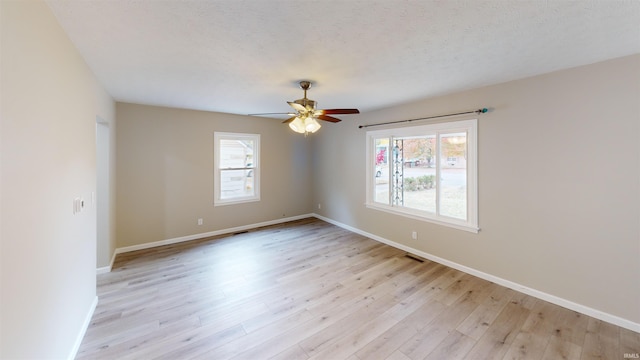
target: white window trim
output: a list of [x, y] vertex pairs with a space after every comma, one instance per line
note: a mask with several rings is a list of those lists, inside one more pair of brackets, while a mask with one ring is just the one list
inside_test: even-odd
[[[223, 132], [214, 132], [214, 206], [221, 206], [260, 201], [260, 134], [235, 133]], [[221, 170], [225, 170], [219, 168], [219, 164], [220, 160], [219, 156], [220, 140], [223, 139], [231, 139], [235, 140], [240, 139], [244, 139], [253, 140], [255, 144], [254, 149], [253, 163], [254, 195], [250, 196], [239, 197], [228, 199], [222, 199], [221, 196], [221, 182], [220, 182]]]
[[[479, 232], [478, 217], [478, 191], [477, 176], [478, 154], [477, 141], [477, 119], [464, 120], [438, 123], [417, 126], [368, 131], [366, 135], [366, 201], [365, 206], [369, 208], [428, 222], [475, 233]], [[450, 132], [451, 131], [467, 131], [467, 220], [461, 220], [404, 207], [400, 207], [374, 202], [375, 171], [375, 143], [374, 139], [384, 137], [407, 137], [430, 133]]]

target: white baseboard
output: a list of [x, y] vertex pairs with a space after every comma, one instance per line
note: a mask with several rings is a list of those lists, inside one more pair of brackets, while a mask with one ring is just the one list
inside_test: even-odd
[[117, 253], [115, 250], [112, 256], [110, 263], [108, 266], [97, 268], [96, 273], [96, 275], [98, 275], [111, 272]]
[[543, 292], [475, 269], [441, 258], [436, 256], [381, 237], [333, 220], [317, 214], [312, 214], [314, 217], [342, 228], [364, 236], [407, 252], [481, 278], [523, 293], [575, 311], [609, 323], [640, 333], [640, 324], [617, 316]]
[[311, 217], [313, 217], [313, 214], [304, 214], [296, 216], [283, 218], [264, 222], [217, 230], [209, 232], [196, 234], [164, 240], [148, 243], [118, 248], [115, 250], [114, 257], [117, 254], [140, 250], [189, 241], [209, 237], [233, 233], [241, 231], [249, 230], [261, 227], [279, 224]]
[[94, 313], [98, 303], [98, 297], [96, 296], [91, 304], [88, 312], [85, 317], [85, 319], [71, 351], [68, 357], [69, 360], [75, 359], [87, 330], [91, 322], [92, 317]]

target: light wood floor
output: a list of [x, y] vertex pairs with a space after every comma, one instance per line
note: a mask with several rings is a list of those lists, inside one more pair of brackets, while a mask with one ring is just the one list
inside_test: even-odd
[[315, 219], [304, 220], [258, 229], [246, 233], [217, 237], [118, 255], [112, 272], [98, 276], [99, 303], [78, 354], [79, 359], [357, 359], [601, 359], [623, 359], [625, 353], [634, 355], [640, 353], [640, 334], [594, 319], [430, 261], [419, 262], [406, 256], [404, 252]]

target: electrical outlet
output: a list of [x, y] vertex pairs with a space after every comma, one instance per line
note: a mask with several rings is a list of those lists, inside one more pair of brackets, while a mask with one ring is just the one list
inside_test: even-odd
[[412, 238], [413, 240], [417, 240], [417, 232], [415, 231], [413, 231], [411, 237], [412, 235]]
[[318, 209], [319, 209], [323, 208], [321, 207], [321, 203], [318, 203]]
[[199, 225], [203, 225], [203, 220], [202, 218], [198, 218], [197, 223]]

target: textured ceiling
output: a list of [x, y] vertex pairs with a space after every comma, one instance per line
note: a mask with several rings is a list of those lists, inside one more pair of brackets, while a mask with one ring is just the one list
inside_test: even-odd
[[640, 52], [640, 1], [564, 0], [509, 1], [455, 0], [438, 1], [358, 0], [226, 0], [222, 1], [186, 0], [47, 0], [48, 4], [71, 39], [106, 90], [118, 101], [242, 114], [290, 111], [286, 102], [303, 97], [297, 82], [305, 78], [314, 81], [308, 97], [317, 101], [319, 108], [358, 107], [362, 112], [410, 101], [507, 81]]

